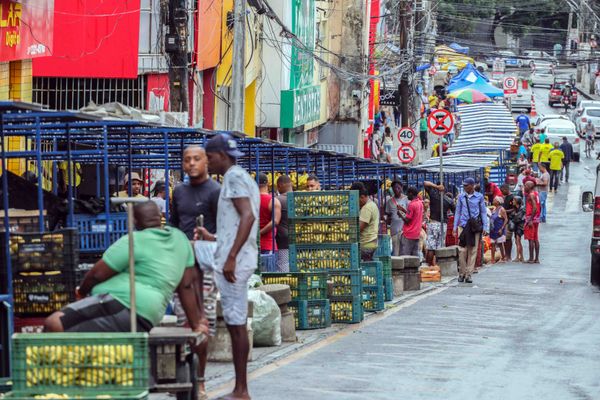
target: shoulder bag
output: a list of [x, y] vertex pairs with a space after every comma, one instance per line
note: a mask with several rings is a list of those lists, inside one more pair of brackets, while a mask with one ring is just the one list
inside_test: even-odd
[[467, 206], [467, 207], [469, 218], [467, 222], [467, 226], [466, 226], [471, 232], [472, 233], [481, 233], [483, 230], [483, 226], [482, 219], [481, 215], [475, 218], [472, 217], [469, 204], [468, 197], [466, 194], [464, 198]]

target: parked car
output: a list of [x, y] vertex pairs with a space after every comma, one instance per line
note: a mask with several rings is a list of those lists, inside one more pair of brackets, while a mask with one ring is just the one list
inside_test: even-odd
[[552, 55], [544, 51], [538, 50], [527, 50], [522, 53], [521, 58], [522, 56], [524, 64], [530, 66], [534, 65], [538, 68], [542, 68], [543, 65], [548, 67], [552, 65], [558, 66], [558, 60]]
[[575, 124], [578, 132], [582, 133], [585, 126], [590, 120], [596, 129], [597, 129], [596, 138], [600, 138], [600, 132], [597, 131], [600, 130], [600, 106], [598, 107], [586, 107], [579, 115], [576, 119]]
[[579, 117], [583, 110], [588, 107], [600, 107], [600, 101], [592, 100], [581, 100], [578, 105], [576, 111], [576, 113], [574, 113], [574, 120]]
[[567, 116], [563, 114], [544, 114], [546, 115], [541, 115], [536, 118], [536, 119], [532, 121], [534, 128], [535, 133], [540, 133], [542, 129], [546, 126], [547, 122], [553, 119], [558, 119], [569, 120], [568, 116]]
[[568, 141], [572, 144], [574, 153], [574, 161], [580, 161], [581, 147], [583, 141], [578, 134], [575, 125], [567, 119], [556, 118], [554, 119], [550, 119], [545, 122], [542, 130], [550, 141], [550, 143], [561, 142], [563, 137], [567, 137]]
[[[548, 105], [552, 107], [556, 104], [560, 104], [562, 101], [562, 91], [565, 86], [566, 82], [558, 82], [555, 78], [555, 82], [550, 86], [548, 97]], [[571, 98], [571, 105], [576, 107], [578, 98], [577, 95], [577, 91], [573, 87]]]
[[591, 236], [591, 242], [590, 247], [591, 255], [590, 278], [590, 283], [595, 286], [600, 286], [600, 164], [596, 169], [596, 179], [594, 192], [588, 191], [583, 192], [582, 197], [582, 208], [584, 212], [593, 212], [593, 226]]
[[538, 86], [551, 86], [554, 82], [555, 77], [553, 69], [548, 68], [543, 68], [545, 69], [538, 68], [530, 74], [531, 87]]
[[519, 59], [516, 54], [512, 51], [507, 50], [499, 51], [494, 53], [485, 59], [485, 63], [492, 69], [495, 59], [499, 58], [504, 61], [506, 67], [523, 67], [523, 60]]

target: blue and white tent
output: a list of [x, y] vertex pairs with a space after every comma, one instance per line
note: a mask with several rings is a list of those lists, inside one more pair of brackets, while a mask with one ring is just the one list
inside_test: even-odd
[[446, 153], [450, 154], [482, 152], [496, 152], [508, 150], [516, 137], [517, 128], [514, 120], [510, 112], [503, 104], [491, 103], [479, 103], [475, 104], [464, 104], [458, 106], [461, 124], [460, 134]]
[[[499, 159], [499, 155], [487, 154], [456, 154], [454, 155], [444, 155], [443, 160], [443, 167], [445, 172], [465, 172], [487, 167], [497, 164]], [[416, 167], [431, 172], [439, 172], [439, 157], [433, 157]]]

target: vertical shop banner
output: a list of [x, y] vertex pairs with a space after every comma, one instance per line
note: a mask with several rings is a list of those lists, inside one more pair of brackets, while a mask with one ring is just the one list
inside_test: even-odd
[[28, 59], [50, 55], [53, 47], [54, 0], [18, 0], [0, 0], [0, 62]]

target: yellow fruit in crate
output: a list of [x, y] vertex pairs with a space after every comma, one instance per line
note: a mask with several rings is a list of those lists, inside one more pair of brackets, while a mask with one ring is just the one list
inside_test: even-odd
[[126, 386], [133, 386], [133, 371], [130, 367], [125, 369], [118, 369], [115, 371], [114, 378], [115, 382], [117, 385]]
[[26, 363], [28, 366], [32, 366], [39, 365], [40, 363], [40, 355], [38, 351], [38, 349], [39, 348], [30, 346], [26, 348]]
[[85, 387], [93, 387], [101, 385], [112, 382], [113, 378], [112, 374], [110, 372], [111, 369], [103, 368], [86, 368], [85, 370], [81, 371], [81, 373], [78, 380], [78, 384]]
[[69, 396], [66, 394], [47, 394], [45, 395], [38, 395], [34, 396], [34, 399], [69, 399]]

